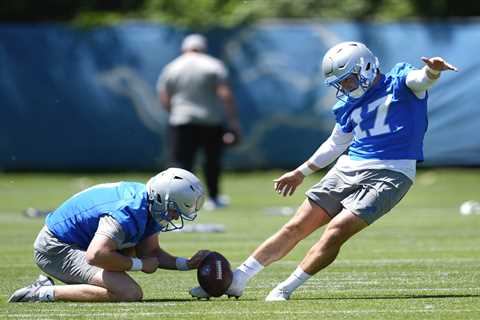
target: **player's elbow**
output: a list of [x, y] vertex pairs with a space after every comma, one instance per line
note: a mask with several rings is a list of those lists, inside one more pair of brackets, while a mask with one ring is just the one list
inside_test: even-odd
[[102, 254], [101, 250], [87, 250], [85, 257], [86, 262], [90, 265], [95, 265], [93, 266], [99, 265], [99, 264], [102, 259], [103, 253]]
[[95, 259], [96, 259], [95, 257], [95, 253], [93, 252], [87, 251], [86, 254], [85, 258], [86, 262], [90, 265], [94, 265]]

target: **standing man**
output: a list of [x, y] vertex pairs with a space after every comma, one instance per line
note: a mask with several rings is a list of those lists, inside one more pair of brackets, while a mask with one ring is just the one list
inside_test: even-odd
[[170, 168], [151, 178], [146, 185], [141, 183], [129, 182], [108, 183], [91, 187], [73, 196], [48, 215], [44, 226], [34, 244], [34, 258], [37, 265], [43, 272], [64, 282], [67, 285], [55, 285], [51, 278], [42, 275], [33, 283], [27, 287], [19, 289], [10, 297], [9, 302], [56, 301], [100, 302], [117, 301], [138, 301], [142, 299], [143, 293], [141, 287], [126, 271], [141, 271], [145, 273], [153, 273], [159, 268], [185, 270], [196, 269], [208, 251], [200, 250], [190, 259], [172, 256], [159, 247], [158, 236], [160, 231], [169, 231], [182, 228], [184, 219], [190, 221], [195, 218], [204, 201], [204, 191], [198, 178], [186, 170], [174, 168]]
[[[204, 170], [209, 197], [206, 203], [205, 209], [217, 209], [227, 205], [226, 199], [219, 196], [219, 183], [221, 172], [221, 158], [223, 145], [234, 143], [240, 138], [240, 128], [235, 101], [231, 90], [227, 82], [228, 73], [224, 64], [219, 60], [206, 54], [207, 46], [206, 38], [198, 34], [192, 34], [185, 38], [182, 45], [182, 54], [166, 66], [159, 77], [157, 88], [161, 104], [169, 114], [170, 134], [172, 143], [171, 150], [171, 160], [174, 165], [192, 171], [194, 166], [195, 155], [199, 149], [203, 149], [205, 159]], [[231, 140], [232, 134], [225, 135], [226, 130], [234, 133], [235, 139]]]
[[[354, 235], [367, 227], [387, 213], [405, 196], [415, 179], [416, 161], [423, 161], [423, 140], [427, 127], [427, 91], [438, 79], [443, 70], [458, 70], [440, 57], [422, 58], [426, 66], [419, 70], [407, 63], [398, 63], [386, 74], [380, 73], [378, 60], [364, 44], [357, 42], [343, 42], [331, 48], [324, 56], [322, 66], [326, 85], [336, 88], [338, 101], [333, 108], [336, 124], [331, 135], [306, 162], [294, 170], [286, 173], [274, 181], [275, 191], [284, 196], [292, 195], [307, 175], [325, 167], [340, 156], [334, 167], [325, 175], [321, 181], [306, 192], [306, 198], [290, 221], [263, 243], [235, 270], [232, 284], [227, 291], [227, 295], [239, 297], [250, 279], [268, 265], [283, 258], [302, 240], [323, 225], [327, 225], [318, 242], [314, 244], [294, 271], [287, 279], [276, 286], [266, 297], [267, 301], [287, 301], [294, 291], [312, 276], [332, 263], [336, 258], [342, 245]], [[199, 286], [190, 290], [191, 295], [198, 298], [209, 297]], [[348, 155], [340, 155], [348, 148]]]

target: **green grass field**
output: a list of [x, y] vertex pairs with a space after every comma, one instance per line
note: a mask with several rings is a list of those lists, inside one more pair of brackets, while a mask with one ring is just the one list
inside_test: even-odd
[[[75, 192], [96, 183], [123, 180], [146, 181], [147, 174], [74, 175], [60, 174], [0, 174], [0, 318], [9, 319], [287, 319], [480, 319], [480, 215], [461, 216], [457, 207], [465, 200], [480, 199], [480, 169], [437, 169], [420, 171], [415, 185], [406, 197], [394, 210], [348, 242], [335, 262], [304, 285], [285, 303], [265, 303], [264, 297], [275, 284], [288, 276], [309, 247], [319, 238], [321, 231], [314, 233], [286, 257], [263, 271], [251, 281], [242, 298], [238, 300], [223, 298], [201, 301], [193, 300], [188, 294], [188, 289], [196, 284], [196, 273], [160, 270], [152, 275], [133, 273], [144, 289], [144, 303], [37, 303], [7, 304], [6, 300], [14, 290], [34, 280], [39, 272], [32, 260], [32, 244], [43, 223], [43, 219], [27, 219], [21, 213], [26, 207], [53, 208]], [[271, 182], [280, 172], [254, 173], [245, 174], [229, 174], [224, 177], [223, 188], [232, 198], [231, 207], [222, 211], [202, 212], [196, 222], [222, 224], [227, 228], [225, 233], [178, 233], [160, 234], [161, 245], [174, 254], [187, 256], [199, 249], [206, 248], [224, 253], [235, 267], [245, 259], [253, 249], [281, 226], [289, 217], [267, 214], [272, 207], [296, 207], [303, 199], [303, 192], [320, 178], [320, 174], [309, 177], [293, 197], [284, 199], [273, 192]]]

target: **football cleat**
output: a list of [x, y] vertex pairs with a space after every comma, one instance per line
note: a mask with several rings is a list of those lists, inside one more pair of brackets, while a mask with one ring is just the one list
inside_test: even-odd
[[[235, 275], [234, 275], [232, 283], [228, 289], [225, 293], [229, 299], [230, 298], [234, 297], [237, 299], [243, 294], [244, 286], [240, 285], [237, 280], [236, 282], [235, 279]], [[198, 299], [198, 300], [205, 299], [209, 300], [211, 296], [201, 287], [199, 285], [198, 287], [191, 288], [189, 292], [191, 296]]]
[[[196, 299], [200, 300], [204, 299], [209, 300], [211, 297], [204, 289], [199, 286], [191, 289], [190, 288], [189, 294], [194, 298], [198, 298]], [[228, 298], [232, 298], [233, 297], [237, 299], [242, 295], [243, 291], [244, 290], [231, 290], [231, 286], [225, 294], [226, 294]]]
[[237, 269], [236, 269], [233, 274], [233, 279], [231, 284], [225, 294], [229, 297], [228, 298], [234, 297], [237, 299], [241, 296], [242, 296], [245, 286], [245, 281], [241, 281], [240, 279], [244, 277], [239, 273], [243, 272]]
[[53, 280], [49, 277], [43, 276], [45, 275], [40, 275], [33, 283], [26, 287], [19, 289], [13, 293], [10, 297], [8, 301], [9, 303], [18, 302], [28, 302], [39, 301], [39, 297], [38, 292], [41, 287], [46, 286], [53, 286], [54, 284]]
[[198, 298], [196, 299], [200, 300], [204, 299], [209, 300], [211, 296], [202, 288], [199, 286], [191, 289], [190, 288], [189, 294], [194, 298]]
[[[228, 298], [234, 297], [237, 299], [242, 296], [245, 286], [245, 281], [241, 281], [242, 276], [238, 273], [242, 272], [237, 269], [233, 273], [233, 279], [231, 285], [225, 293]], [[191, 288], [189, 292], [191, 296], [200, 300], [203, 299], [207, 299], [207, 300], [211, 297], [202, 287], [198, 286], [198, 287]]]
[[291, 292], [287, 291], [286, 289], [275, 287], [267, 296], [265, 299], [265, 301], [270, 301], [268, 302], [275, 301], [286, 301], [290, 299]]

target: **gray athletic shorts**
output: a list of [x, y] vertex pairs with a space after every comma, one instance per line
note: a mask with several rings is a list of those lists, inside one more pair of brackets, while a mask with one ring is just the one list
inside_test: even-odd
[[391, 210], [404, 196], [412, 185], [412, 181], [405, 175], [399, 172], [385, 169], [380, 169], [362, 170], [349, 172], [341, 171], [334, 167], [325, 175], [321, 181], [306, 192], [306, 196], [316, 204], [325, 210], [329, 216], [333, 218], [345, 208], [355, 214], [367, 223], [370, 224]]
[[[94, 275], [103, 270], [102, 269], [88, 264], [85, 258], [86, 252], [77, 246], [64, 243], [54, 236], [48, 227], [44, 226], [38, 235], [34, 244], [34, 259], [39, 268], [48, 274], [68, 284], [88, 284]], [[109, 238], [115, 242], [119, 250], [129, 248], [136, 245], [133, 243], [126, 242], [124, 231], [120, 225], [112, 216], [106, 215], [101, 217], [95, 234], [100, 234]]]
[[34, 259], [38, 267], [43, 271], [67, 284], [88, 284], [92, 277], [102, 269], [88, 264], [85, 258], [86, 252], [73, 245], [67, 244], [62, 242], [58, 239], [44, 226], [36, 238], [34, 245]]

